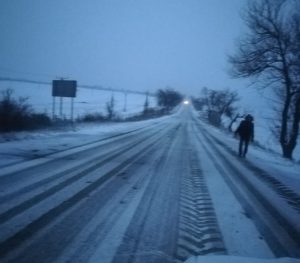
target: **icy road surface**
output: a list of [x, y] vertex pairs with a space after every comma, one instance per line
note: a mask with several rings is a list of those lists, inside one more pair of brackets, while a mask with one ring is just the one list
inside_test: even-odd
[[138, 128], [107, 135], [91, 142], [82, 141], [82, 145], [22, 162], [4, 166], [0, 172], [0, 262], [81, 262], [100, 263], [165, 262], [182, 262], [194, 255], [230, 255], [255, 258], [300, 257], [300, 192], [282, 182], [271, 172], [258, 166], [249, 159], [240, 159], [224, 140], [220, 139], [214, 131], [199, 120], [191, 107], [187, 106], [180, 109], [176, 114], [150, 122], [141, 122]]

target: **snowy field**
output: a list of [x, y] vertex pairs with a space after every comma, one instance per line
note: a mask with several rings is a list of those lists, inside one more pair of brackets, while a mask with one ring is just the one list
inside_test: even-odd
[[[101, 113], [105, 116], [107, 114], [106, 109], [106, 103], [110, 102], [112, 95], [114, 98], [115, 106], [115, 110], [120, 117], [129, 117], [137, 113], [142, 112], [146, 98], [146, 96], [137, 94], [98, 90], [77, 87], [77, 95], [74, 99], [74, 119], [88, 113]], [[27, 102], [32, 105], [34, 110], [38, 112], [45, 113], [52, 117], [52, 112], [53, 98], [51, 94], [52, 90], [50, 85], [26, 83], [0, 81], [0, 92], [11, 88], [14, 92], [12, 97], [24, 97], [28, 98]], [[63, 98], [63, 117], [70, 118], [71, 110], [71, 98]], [[149, 107], [155, 107], [156, 105], [155, 97], [149, 96]], [[59, 98], [56, 98], [56, 115], [59, 115]]]

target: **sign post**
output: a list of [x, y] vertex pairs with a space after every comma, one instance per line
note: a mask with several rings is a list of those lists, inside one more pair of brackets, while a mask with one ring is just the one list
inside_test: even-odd
[[53, 106], [52, 112], [53, 116], [53, 120], [55, 117], [55, 107], [56, 109], [55, 101], [55, 97], [60, 97], [60, 102], [59, 113], [61, 119], [63, 115], [63, 97], [70, 97], [71, 99], [71, 119], [73, 122], [74, 106], [74, 98], [76, 97], [77, 81], [73, 80], [66, 80], [60, 79], [62, 80], [53, 80], [52, 82], [52, 86]]
[[52, 118], [54, 121], [55, 117], [55, 98], [53, 95], [52, 109]]
[[71, 120], [73, 123], [74, 109], [74, 99], [72, 96], [71, 101]]

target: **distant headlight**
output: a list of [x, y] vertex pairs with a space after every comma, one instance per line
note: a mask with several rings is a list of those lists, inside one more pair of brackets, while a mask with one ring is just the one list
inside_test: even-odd
[[189, 103], [189, 101], [188, 100], [185, 100], [184, 99], [183, 104], [188, 105]]

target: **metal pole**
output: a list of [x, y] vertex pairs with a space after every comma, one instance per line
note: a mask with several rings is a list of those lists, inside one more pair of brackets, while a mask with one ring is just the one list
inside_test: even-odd
[[71, 101], [71, 120], [73, 123], [74, 106], [74, 99], [72, 96]]
[[63, 105], [63, 97], [60, 97], [60, 116], [62, 119]]
[[52, 110], [52, 118], [54, 121], [55, 117], [55, 96], [53, 96]]
[[126, 112], [127, 110], [127, 91], [125, 91], [124, 96], [124, 107], [123, 111]]

